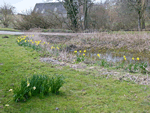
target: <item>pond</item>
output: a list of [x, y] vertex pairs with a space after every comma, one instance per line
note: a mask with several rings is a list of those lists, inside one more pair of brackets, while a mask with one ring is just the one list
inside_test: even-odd
[[[146, 62], [150, 63], [150, 58], [140, 55], [141, 56], [136, 56], [131, 53], [123, 52], [118, 52], [120, 53], [116, 52], [108, 51], [104, 52], [100, 52], [96, 51], [98, 52], [94, 51], [94, 52], [89, 49], [88, 48], [85, 54], [85, 56], [88, 56], [86, 57], [91, 58], [97, 61], [103, 59], [104, 59], [108, 62], [112, 62], [115, 63], [120, 62], [124, 60], [124, 57], [123, 56], [127, 57], [126, 58], [126, 62], [127, 60], [130, 64], [130, 62], [134, 62], [137, 61], [137, 57], [139, 57], [140, 60], [137, 62]], [[81, 55], [85, 52], [82, 52], [85, 50], [81, 50], [81, 54], [78, 50], [77, 54], [79, 55]], [[74, 53], [74, 50], [71, 50], [73, 51], [69, 51], [72, 53]], [[99, 58], [97, 55], [98, 53], [100, 56]], [[134, 60], [132, 59], [133, 57], [134, 59]]]

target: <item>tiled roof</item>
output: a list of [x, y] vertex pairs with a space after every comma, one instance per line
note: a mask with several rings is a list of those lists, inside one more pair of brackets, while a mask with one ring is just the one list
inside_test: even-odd
[[44, 13], [50, 10], [50, 11], [54, 12], [53, 11], [58, 13], [67, 14], [67, 12], [63, 5], [63, 3], [59, 2], [53, 2], [51, 3], [36, 3], [35, 8], [34, 6], [34, 11], [37, 11], [41, 13], [43, 12]]

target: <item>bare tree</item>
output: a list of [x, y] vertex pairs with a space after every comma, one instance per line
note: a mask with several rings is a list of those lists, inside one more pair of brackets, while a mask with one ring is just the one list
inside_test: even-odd
[[0, 7], [0, 11], [2, 15], [1, 23], [5, 26], [3, 27], [8, 27], [11, 19], [11, 15], [15, 14], [14, 13], [14, 9], [16, 8], [8, 4], [4, 3], [4, 5]]
[[146, 9], [148, 4], [148, 0], [129, 0], [125, 1], [127, 0], [122, 0], [128, 3], [126, 4], [128, 4], [129, 8], [133, 9], [137, 12], [138, 16], [138, 29], [140, 32], [142, 28], [143, 30], [145, 27], [145, 17], [144, 17]]
[[[88, 12], [90, 8], [93, 4], [94, 3], [90, 0], [61, 0], [63, 1], [58, 0], [58, 1], [63, 3], [65, 8], [67, 11], [67, 17], [70, 19], [71, 23], [71, 27], [68, 28], [73, 28], [70, 30], [75, 30], [75, 32], [79, 30], [79, 29], [83, 30], [87, 29], [88, 25]], [[67, 22], [63, 22], [67, 24], [69, 23]], [[67, 26], [69, 26], [68, 24]]]

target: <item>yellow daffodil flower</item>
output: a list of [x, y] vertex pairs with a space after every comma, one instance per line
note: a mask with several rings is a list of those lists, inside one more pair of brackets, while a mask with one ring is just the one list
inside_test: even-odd
[[100, 54], [97, 54], [98, 57], [100, 57]]
[[27, 81], [27, 87], [31, 86], [30, 85], [29, 81], [28, 83]]
[[5, 104], [5, 106], [9, 106], [9, 104]]
[[8, 90], [11, 91], [12, 91], [12, 89]]
[[33, 89], [35, 90], [36, 88], [34, 85]]
[[77, 53], [77, 51], [74, 51], [74, 53]]

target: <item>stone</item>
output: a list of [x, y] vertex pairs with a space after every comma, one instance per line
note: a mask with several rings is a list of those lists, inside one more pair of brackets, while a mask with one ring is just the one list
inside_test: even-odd
[[57, 108], [56, 106], [56, 110], [59, 110], [58, 106]]

